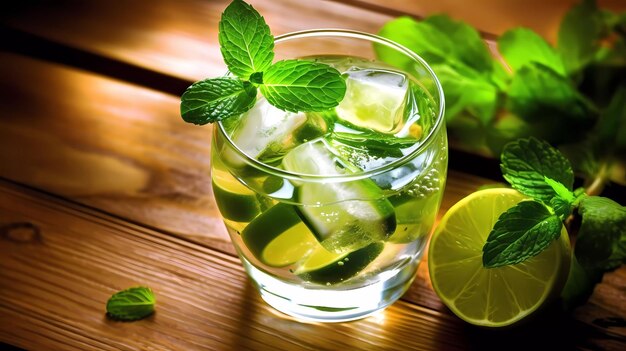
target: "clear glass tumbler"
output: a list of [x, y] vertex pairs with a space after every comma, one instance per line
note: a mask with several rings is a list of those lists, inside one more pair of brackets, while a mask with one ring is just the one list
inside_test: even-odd
[[[313, 30], [282, 35], [275, 39], [276, 60], [296, 58], [315, 60], [333, 65], [343, 72], [347, 80], [348, 91], [344, 100], [334, 112], [305, 114], [283, 113], [272, 107], [260, 96], [254, 108], [241, 117], [218, 123], [215, 127], [212, 148], [212, 180], [214, 195], [234, 245], [248, 274], [264, 300], [276, 309], [292, 316], [308, 320], [336, 322], [361, 318], [386, 307], [401, 297], [413, 280], [441, 202], [447, 171], [447, 137], [443, 118], [444, 102], [441, 86], [433, 72], [422, 58], [404, 47], [378, 36], [348, 30]], [[394, 51], [412, 65], [410, 71], [402, 71], [375, 61], [375, 51], [381, 48]]]

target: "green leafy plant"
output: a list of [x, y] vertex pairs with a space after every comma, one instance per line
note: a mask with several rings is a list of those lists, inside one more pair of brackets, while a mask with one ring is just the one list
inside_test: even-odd
[[107, 302], [106, 307], [107, 315], [115, 320], [129, 321], [141, 319], [151, 315], [154, 311], [156, 300], [154, 295], [151, 289], [146, 287], [134, 287], [115, 293]]
[[[561, 24], [555, 48], [532, 30], [519, 27], [506, 32], [497, 41], [498, 55], [492, 55], [476, 29], [462, 22], [455, 21], [444, 15], [434, 15], [419, 21], [404, 16], [391, 21], [381, 29], [380, 34], [405, 46], [423, 57], [432, 67], [442, 84], [446, 101], [446, 117], [452, 139], [465, 148], [498, 156], [506, 143], [524, 137], [533, 136], [558, 146], [572, 161], [575, 171], [585, 178], [587, 187], [595, 182], [600, 186], [592, 189], [597, 192], [610, 179], [626, 185], [624, 166], [626, 156], [626, 15], [599, 9], [593, 0], [583, 0], [566, 14]], [[410, 72], [412, 68], [408, 60], [381, 45], [376, 48], [379, 59]]]
[[540, 253], [561, 235], [563, 225], [571, 223], [572, 216], [579, 216], [582, 220], [575, 249], [574, 262], [568, 283], [563, 295], [565, 303], [570, 307], [585, 301], [604, 272], [618, 267], [626, 261], [626, 208], [608, 198], [587, 195], [584, 188], [573, 189], [574, 177], [570, 163], [559, 151], [545, 142], [532, 138], [521, 139], [506, 145], [501, 156], [501, 168], [505, 179], [517, 190], [532, 199], [519, 203], [502, 214], [491, 231], [483, 248], [483, 265], [488, 268], [492, 268], [520, 263]]
[[325, 64], [303, 60], [285, 60], [274, 63], [274, 39], [263, 17], [250, 5], [240, 0], [233, 0], [223, 13], [219, 25], [219, 41], [222, 55], [230, 73], [223, 77], [206, 79], [192, 84], [181, 96], [181, 115], [186, 122], [202, 125], [242, 114], [254, 106], [257, 95], [257, 87], [269, 103], [285, 111], [321, 112], [336, 107], [345, 95], [346, 87], [345, 81], [337, 70]]

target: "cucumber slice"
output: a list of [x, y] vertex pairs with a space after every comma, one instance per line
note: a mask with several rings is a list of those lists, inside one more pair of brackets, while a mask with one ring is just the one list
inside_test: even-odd
[[336, 284], [347, 280], [356, 275], [366, 267], [370, 263], [376, 259], [383, 249], [384, 244], [377, 242], [355, 251], [341, 254], [334, 253], [320, 247], [311, 253], [300, 265], [293, 273], [297, 275], [303, 280], [321, 284]]
[[[385, 199], [381, 190], [374, 182], [368, 179], [356, 180], [358, 181], [320, 183], [302, 182], [297, 189], [297, 197], [299, 202], [304, 205], [297, 207], [304, 221], [324, 248], [332, 252], [339, 253], [349, 252], [364, 247], [373, 242], [385, 240], [396, 229], [396, 220], [393, 205]], [[336, 174], [346, 174], [353, 171], [354, 166], [334, 155], [323, 140], [301, 145], [290, 152], [283, 160], [283, 165], [287, 170], [298, 173], [327, 175]]]
[[242, 238], [246, 246], [255, 257], [263, 263], [273, 267], [283, 267], [294, 263], [300, 260], [310, 252], [315, 246], [319, 247], [316, 240], [307, 227], [296, 213], [295, 206], [279, 203], [263, 213], [253, 220], [242, 232]]
[[237, 222], [248, 222], [258, 215], [261, 210], [260, 205], [254, 192], [240, 182], [227, 171], [214, 167], [212, 170], [212, 183], [214, 196], [216, 200], [219, 211], [225, 219]]

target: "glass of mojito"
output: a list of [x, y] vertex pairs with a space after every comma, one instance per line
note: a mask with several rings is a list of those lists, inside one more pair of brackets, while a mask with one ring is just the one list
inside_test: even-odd
[[[441, 87], [433, 72], [421, 58], [406, 48], [378, 36], [347, 30], [314, 30], [281, 35], [274, 40], [276, 58], [296, 58], [329, 64], [340, 72], [346, 83], [345, 97], [336, 108], [320, 112], [285, 112], [275, 107], [259, 94], [253, 107], [243, 114], [217, 123], [212, 144], [212, 185], [218, 207], [245, 268], [264, 300], [279, 311], [304, 319], [335, 322], [362, 318], [393, 303], [407, 290], [414, 277], [441, 202], [447, 171], [447, 138], [443, 119], [444, 103]], [[403, 71], [376, 60], [375, 53], [379, 49], [390, 50], [410, 63], [410, 71]]]

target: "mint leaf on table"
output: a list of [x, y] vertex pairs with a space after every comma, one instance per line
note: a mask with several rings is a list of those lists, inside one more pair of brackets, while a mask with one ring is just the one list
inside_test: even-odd
[[565, 76], [566, 74], [562, 61], [552, 46], [551, 46], [540, 36], [532, 30], [524, 28], [518, 28], [505, 32], [497, 41], [499, 51], [513, 70], [518, 70], [531, 62], [536, 62], [544, 65], [559, 74]]
[[557, 47], [561, 58], [568, 73], [572, 74], [577, 72], [594, 59], [599, 47], [599, 38], [601, 37], [603, 29], [603, 20], [601, 12], [598, 9], [594, 0], [583, 0], [580, 4], [575, 6], [564, 16], [559, 29]]
[[244, 80], [249, 80], [251, 75], [256, 72], [263, 72], [271, 65], [274, 57], [274, 39], [264, 19], [251, 5], [239, 0], [235, 0], [223, 12], [219, 26], [219, 40], [221, 52], [230, 72]]
[[186, 122], [202, 125], [208, 123], [212, 123], [247, 111], [255, 104], [257, 91], [255, 87], [249, 82], [244, 82], [234, 78], [223, 77], [219, 78], [208, 79], [194, 83], [184, 93], [181, 98], [181, 115]]
[[563, 185], [565, 189], [571, 191], [573, 187], [574, 175], [569, 161], [557, 150], [544, 141], [540, 141], [532, 137], [527, 139], [520, 139], [505, 146], [501, 158], [501, 169], [504, 177], [515, 189], [528, 196], [538, 199], [547, 204], [557, 193], [551, 185], [546, 181], [546, 177]]
[[117, 320], [130, 321], [144, 318], [153, 313], [156, 301], [155, 297], [151, 289], [146, 287], [134, 287], [116, 293], [107, 301], [106, 310], [108, 315], [112, 318]]
[[519, 263], [538, 254], [550, 245], [561, 234], [562, 222], [558, 216], [550, 212], [546, 206], [536, 201], [523, 201], [500, 215], [483, 248], [483, 267], [492, 268]]
[[300, 60], [284, 60], [275, 63], [264, 72], [263, 81], [260, 90], [269, 103], [282, 110], [293, 112], [303, 111], [310, 112], [321, 112], [336, 107], [344, 97], [346, 90], [346, 82], [337, 70], [328, 65], [310, 61]]
[[611, 270], [626, 262], [626, 207], [620, 205], [614, 201], [605, 197], [591, 196], [582, 199], [580, 203], [579, 212], [582, 217], [582, 221], [577, 240], [575, 251], [576, 256], [580, 264], [586, 268], [597, 268], [605, 270]]

